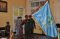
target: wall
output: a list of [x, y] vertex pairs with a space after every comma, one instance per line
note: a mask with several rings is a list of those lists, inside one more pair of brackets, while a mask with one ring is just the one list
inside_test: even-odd
[[50, 0], [50, 4], [52, 12], [53, 15], [56, 23], [60, 23], [60, 0]]
[[[31, 8], [29, 8], [30, 6], [29, 4], [30, 2], [29, 1], [25, 1], [25, 0], [7, 0], [8, 3], [7, 4], [8, 4], [8, 12], [0, 12], [0, 27], [2, 27], [6, 25], [6, 21], [9, 21], [12, 27], [13, 26], [13, 6], [16, 6], [19, 7], [22, 6], [25, 7], [25, 5], [26, 5], [26, 14], [29, 14], [31, 11], [30, 10]], [[57, 0], [55, 2], [54, 0], [50, 0], [50, 5], [51, 5], [52, 14], [53, 14], [56, 23], [60, 23], [60, 17], [59, 16], [60, 16], [60, 11], [59, 11], [60, 10], [60, 5], [59, 4], [60, 4], [60, 1]], [[34, 31], [37, 32], [39, 31], [40, 34], [40, 30], [38, 30], [39, 28], [37, 27], [37, 30]], [[53, 4], [53, 3], [55, 3]], [[26, 3], [26, 4], [25, 4]]]
[[20, 1], [22, 0], [6, 0], [8, 5], [7, 4], [8, 8], [7, 6], [8, 10], [8, 12], [0, 12], [0, 27], [4, 27], [5, 26], [7, 21], [9, 21], [11, 26], [13, 26], [13, 6], [17, 6], [18, 7], [23, 6], [25, 9], [25, 0]]

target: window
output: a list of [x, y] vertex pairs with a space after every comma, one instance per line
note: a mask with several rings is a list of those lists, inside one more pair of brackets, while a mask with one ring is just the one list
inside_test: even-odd
[[37, 11], [38, 11], [40, 7], [42, 7], [45, 3], [47, 1], [41, 1], [37, 2], [31, 2], [31, 14], [32, 14]]
[[39, 6], [39, 2], [32, 2], [31, 5], [31, 7]]

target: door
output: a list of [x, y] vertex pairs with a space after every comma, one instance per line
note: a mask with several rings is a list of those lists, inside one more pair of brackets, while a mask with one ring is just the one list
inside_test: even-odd
[[[25, 11], [26, 10], [22, 7], [13, 7], [13, 28], [12, 29], [14, 33], [15, 31], [15, 22], [17, 18], [17, 17], [21, 16], [22, 18], [23, 19], [24, 19]], [[24, 31], [24, 25], [23, 27], [23, 33]]]

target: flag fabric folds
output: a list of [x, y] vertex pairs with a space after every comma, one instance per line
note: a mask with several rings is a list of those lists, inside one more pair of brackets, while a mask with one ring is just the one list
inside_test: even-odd
[[41, 27], [47, 36], [53, 37], [57, 37], [57, 32], [58, 34], [57, 29], [57, 28], [53, 18], [52, 13], [50, 9], [50, 7], [48, 1], [47, 1], [43, 7], [33, 14], [33, 16], [36, 20], [41, 26]]

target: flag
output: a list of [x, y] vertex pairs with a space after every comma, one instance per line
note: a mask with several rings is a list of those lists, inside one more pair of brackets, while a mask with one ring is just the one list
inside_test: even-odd
[[33, 16], [36, 20], [41, 26], [41, 27], [47, 36], [53, 37], [57, 37], [57, 28], [53, 18], [52, 13], [50, 9], [50, 7], [48, 1], [44, 4], [44, 6], [43, 7], [33, 14]]

